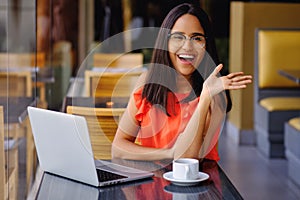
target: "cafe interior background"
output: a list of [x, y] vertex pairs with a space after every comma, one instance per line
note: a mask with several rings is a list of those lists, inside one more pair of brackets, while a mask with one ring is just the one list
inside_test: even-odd
[[[255, 31], [260, 28], [300, 29], [300, 5], [298, 0], [283, 1], [261, 1], [197, 0], [184, 1], [176, 0], [109, 0], [0, 0], [0, 57], [1, 79], [0, 92], [5, 115], [9, 118], [13, 111], [5, 110], [13, 101], [13, 97], [27, 97], [31, 99], [34, 106], [54, 110], [61, 111], [66, 97], [82, 63], [88, 63], [86, 58], [97, 45], [108, 38], [124, 31], [140, 27], [159, 27], [165, 16], [171, 8], [183, 2], [192, 2], [197, 4], [207, 11], [212, 20], [218, 52], [221, 61], [229, 71], [236, 71], [240, 70], [255, 76], [254, 66], [255, 62]], [[233, 108], [228, 116], [226, 126], [227, 133], [232, 141], [239, 146], [250, 146], [256, 148], [256, 136], [254, 128], [255, 104], [254, 95], [255, 85], [253, 84], [245, 90], [232, 92]], [[16, 131], [18, 155], [18, 179], [17, 177], [19, 199], [25, 198], [30, 189], [34, 176], [34, 170], [37, 163], [30, 151], [34, 152], [34, 147], [30, 150], [31, 143], [28, 143], [30, 130], [26, 116], [23, 121], [19, 119], [15, 122], [5, 121], [4, 134], [9, 139]], [[122, 44], [118, 44], [107, 53], [143, 53], [143, 63], [148, 63], [150, 60], [152, 48], [132, 49], [134, 42], [131, 35], [126, 35]], [[17, 72], [30, 71], [30, 85], [27, 78]], [[6, 141], [7, 148], [14, 146]], [[291, 180], [299, 186], [300, 181]], [[263, 155], [268, 160], [271, 156]]]

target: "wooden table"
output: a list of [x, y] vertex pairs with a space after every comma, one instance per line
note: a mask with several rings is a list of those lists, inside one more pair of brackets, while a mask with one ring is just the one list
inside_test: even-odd
[[138, 200], [153, 199], [165, 199], [163, 200], [173, 199], [243, 199], [217, 162], [208, 160], [200, 162], [199, 170], [209, 174], [210, 178], [194, 186], [183, 187], [174, 185], [162, 177], [164, 173], [172, 170], [171, 161], [155, 161], [151, 162], [122, 160], [111, 160], [114, 162], [124, 165], [154, 172], [155, 176], [151, 178], [118, 185], [99, 188], [91, 186], [51, 174], [43, 172], [39, 169], [39, 176], [36, 180], [28, 199], [57, 199], [73, 199], [71, 200], [84, 199], [94, 200], [103, 199], [108, 199], [129, 200], [134, 199]]
[[289, 79], [290, 80], [294, 81], [295, 83], [300, 84], [300, 70], [279, 70], [278, 73], [283, 76]]
[[0, 105], [3, 105], [4, 113], [4, 122], [7, 123], [22, 123], [25, 119], [27, 115], [27, 107], [30, 106], [35, 106], [37, 102], [35, 98], [29, 97], [0, 97]]

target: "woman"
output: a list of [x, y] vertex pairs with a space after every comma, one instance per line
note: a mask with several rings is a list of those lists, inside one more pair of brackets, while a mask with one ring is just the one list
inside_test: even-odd
[[[247, 76], [240, 72], [233, 73], [220, 77], [218, 75], [222, 68], [221, 64], [216, 67], [214, 63], [219, 63], [209, 19], [204, 11], [189, 4], [181, 4], [170, 11], [163, 22], [160, 29], [155, 46], [149, 71], [146, 75], [141, 77], [142, 83], [138, 85], [130, 99], [126, 110], [120, 122], [112, 147], [112, 155], [123, 159], [146, 160], [175, 159], [180, 157], [205, 158], [215, 160], [219, 159], [216, 146], [221, 124], [219, 124], [210, 132], [214, 119], [212, 114], [216, 106], [215, 97], [221, 94], [226, 90], [246, 88], [247, 84], [251, 83], [251, 76]], [[225, 113], [231, 109], [231, 101], [227, 90], [225, 97]]]

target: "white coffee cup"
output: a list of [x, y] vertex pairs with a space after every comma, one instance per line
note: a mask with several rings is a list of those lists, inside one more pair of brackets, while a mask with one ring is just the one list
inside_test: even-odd
[[173, 177], [174, 179], [185, 180], [194, 180], [198, 178], [199, 170], [199, 162], [197, 159], [187, 158], [179, 158], [181, 159], [174, 160], [173, 163]]

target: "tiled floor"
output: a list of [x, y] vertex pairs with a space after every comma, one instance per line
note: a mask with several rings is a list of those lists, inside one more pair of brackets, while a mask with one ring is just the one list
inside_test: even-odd
[[233, 142], [231, 138], [226, 133], [222, 133], [221, 136], [219, 146], [221, 161], [220, 159], [220, 164], [232, 182], [236, 187], [245, 200], [293, 200], [300, 199], [300, 188], [288, 179], [287, 170], [287, 160], [283, 159], [270, 159], [266, 158], [253, 146], [240, 146]]

